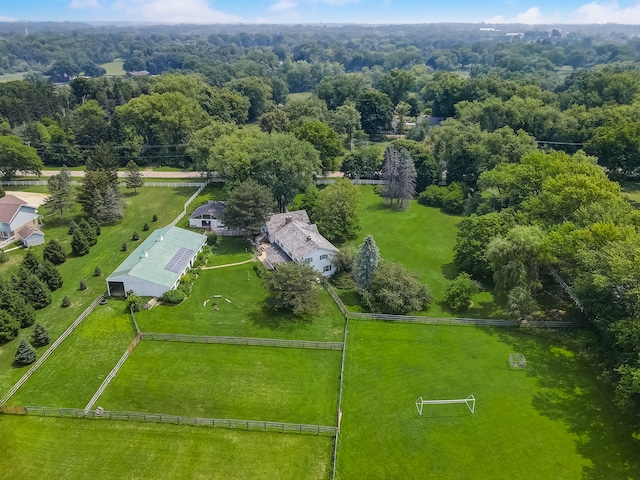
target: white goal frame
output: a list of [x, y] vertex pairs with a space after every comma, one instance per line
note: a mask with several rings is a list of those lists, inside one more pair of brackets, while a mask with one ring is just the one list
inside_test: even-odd
[[438, 400], [425, 400], [420, 396], [415, 402], [419, 415], [422, 415], [423, 405], [442, 404], [466, 404], [472, 414], [475, 412], [476, 399], [472, 393], [470, 396], [464, 399]]
[[528, 364], [524, 355], [520, 353], [511, 353], [509, 356], [509, 362], [512, 370], [518, 368], [524, 370]]

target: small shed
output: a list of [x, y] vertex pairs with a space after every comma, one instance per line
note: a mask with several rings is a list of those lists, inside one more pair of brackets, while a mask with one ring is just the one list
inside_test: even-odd
[[223, 211], [225, 207], [225, 202], [219, 201], [210, 201], [206, 204], [199, 207], [193, 212], [189, 218], [190, 227], [194, 228], [217, 229], [222, 229], [226, 228], [221, 219]]
[[17, 237], [21, 240], [25, 247], [30, 247], [44, 244], [44, 234], [39, 228], [32, 226], [28, 225], [21, 228], [17, 233]]
[[198, 254], [202, 249], [206, 241], [206, 236], [173, 226], [156, 230], [148, 237], [126, 258], [106, 280], [109, 295], [116, 296], [125, 296], [127, 291], [131, 291], [141, 296], [160, 296], [166, 291], [177, 288], [181, 277], [192, 267]]

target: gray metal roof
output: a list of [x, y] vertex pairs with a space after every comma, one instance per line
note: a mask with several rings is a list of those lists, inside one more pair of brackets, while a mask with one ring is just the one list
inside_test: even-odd
[[227, 203], [220, 201], [211, 201], [206, 204], [199, 207], [191, 214], [189, 218], [196, 218], [206, 214], [213, 216], [215, 218], [220, 218], [221, 214], [225, 207]]

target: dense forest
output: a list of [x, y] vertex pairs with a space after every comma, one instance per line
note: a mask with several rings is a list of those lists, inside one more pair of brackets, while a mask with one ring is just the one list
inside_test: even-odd
[[[372, 145], [392, 134], [396, 148], [409, 153], [416, 169], [416, 191], [420, 203], [464, 215], [456, 247], [456, 266], [477, 280], [492, 284], [519, 319], [535, 311], [543, 284], [552, 282], [552, 271], [564, 278], [578, 297], [598, 340], [584, 346], [585, 353], [615, 390], [617, 404], [631, 412], [640, 409], [640, 213], [622, 195], [618, 181], [637, 178], [640, 165], [640, 42], [637, 28], [611, 25], [596, 27], [565, 26], [545, 27], [468, 25], [360, 26], [259, 26], [93, 27], [77, 24], [34, 24], [26, 36], [23, 24], [0, 24], [0, 70], [4, 73], [29, 72], [23, 80], [0, 83], [0, 171], [6, 179], [20, 170], [38, 171], [44, 165], [93, 166], [108, 157], [121, 166], [133, 160], [137, 165], [162, 164], [216, 173], [238, 182], [252, 178], [277, 188], [271, 176], [275, 160], [281, 169], [310, 174], [340, 169], [349, 177], [380, 177], [384, 171], [382, 150]], [[276, 194], [281, 210], [305, 186], [303, 182], [286, 184]], [[130, 76], [105, 76], [101, 65], [119, 58]]]

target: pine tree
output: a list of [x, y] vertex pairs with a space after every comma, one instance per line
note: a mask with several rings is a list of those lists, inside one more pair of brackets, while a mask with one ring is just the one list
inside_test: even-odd
[[51, 293], [46, 283], [36, 275], [25, 272], [21, 272], [16, 285], [17, 289], [24, 299], [29, 303], [37, 310], [45, 307], [51, 303]]
[[134, 193], [137, 193], [137, 188], [142, 187], [144, 184], [143, 176], [139, 169], [138, 165], [134, 161], [130, 160], [126, 165], [125, 184], [126, 188], [134, 189]]
[[61, 275], [59, 271], [52, 262], [44, 260], [41, 265], [41, 273], [40, 277], [47, 285], [50, 291], [54, 291], [60, 288], [63, 284], [63, 280]]
[[100, 276], [102, 275], [102, 271], [101, 270], [97, 265], [94, 270], [94, 276]]
[[145, 222], [143, 226], [143, 231], [148, 231], [150, 227], [149, 226], [146, 222]]
[[127, 243], [123, 243], [121, 247], [121, 251], [127, 251], [128, 248]]
[[36, 351], [27, 340], [23, 338], [20, 343], [16, 351], [15, 358], [16, 363], [23, 365], [28, 365], [33, 363], [36, 359]]
[[139, 239], [140, 238], [138, 233], [136, 232], [135, 231], [132, 235], [132, 241], [138, 241]]
[[410, 200], [414, 198], [415, 194], [416, 182], [417, 174], [414, 161], [408, 151], [404, 149], [400, 149], [400, 160], [397, 172], [397, 186], [396, 197], [399, 201], [399, 205], [403, 207], [404, 200]]
[[156, 222], [158, 221], [158, 217], [155, 213], [152, 218], [152, 222]]
[[121, 197], [118, 189], [110, 186], [107, 190], [104, 196], [104, 202], [105, 212], [103, 222], [109, 224], [115, 223], [123, 218], [123, 206]]
[[57, 240], [53, 239], [48, 242], [45, 246], [43, 252], [43, 259], [49, 261], [55, 265], [60, 265], [66, 261], [66, 254], [61, 244]]
[[17, 336], [20, 326], [19, 321], [17, 320], [6, 311], [4, 310], [0, 310], [0, 343], [5, 343], [13, 339]]
[[97, 236], [95, 232], [95, 228], [92, 227], [87, 220], [83, 218], [78, 223], [79, 228], [85, 236], [91, 247], [97, 243]]
[[398, 172], [400, 161], [400, 153], [398, 149], [392, 145], [390, 145], [385, 149], [384, 156], [384, 160], [382, 178], [386, 183], [384, 187], [382, 196], [390, 199], [391, 204], [393, 204], [393, 199], [398, 197]]
[[37, 323], [34, 329], [33, 334], [33, 345], [37, 347], [42, 346], [49, 344], [49, 336], [48, 332], [45, 327], [41, 323]]
[[69, 223], [69, 227], [68, 232], [69, 235], [73, 235], [78, 227], [77, 223], [72, 219]]
[[89, 253], [90, 245], [85, 235], [80, 229], [76, 229], [73, 235], [71, 243], [72, 252], [78, 256], [83, 256]]
[[45, 199], [45, 204], [53, 210], [58, 212], [61, 218], [64, 215], [65, 211], [70, 210], [73, 205], [74, 200], [73, 196], [72, 177], [64, 165], [59, 174], [50, 177], [47, 183], [50, 196]]
[[35, 308], [29, 303], [28, 303], [22, 295], [16, 293], [13, 297], [11, 303], [7, 308], [8, 313], [19, 322], [21, 328], [25, 328], [34, 324], [35, 320]]
[[361, 290], [368, 290], [376, 270], [380, 262], [380, 257], [378, 248], [372, 236], [368, 235], [360, 246], [359, 250], [354, 262], [354, 279], [357, 287]]
[[90, 215], [90, 217], [98, 222], [104, 222], [107, 214], [107, 210], [103, 194], [102, 194], [98, 188], [95, 188], [91, 193], [91, 208], [90, 212], [85, 212]]
[[87, 289], [87, 286], [85, 281], [83, 280], [81, 280], [79, 284], [79, 290], [81, 290], [82, 291]]
[[68, 296], [64, 296], [62, 302], [61, 301], [61, 305], [63, 308], [67, 308], [71, 306], [71, 302]]
[[40, 268], [40, 262], [39, 258], [35, 255], [34, 251], [29, 249], [27, 252], [20, 265], [20, 269], [26, 272], [34, 274], [39, 274]]

